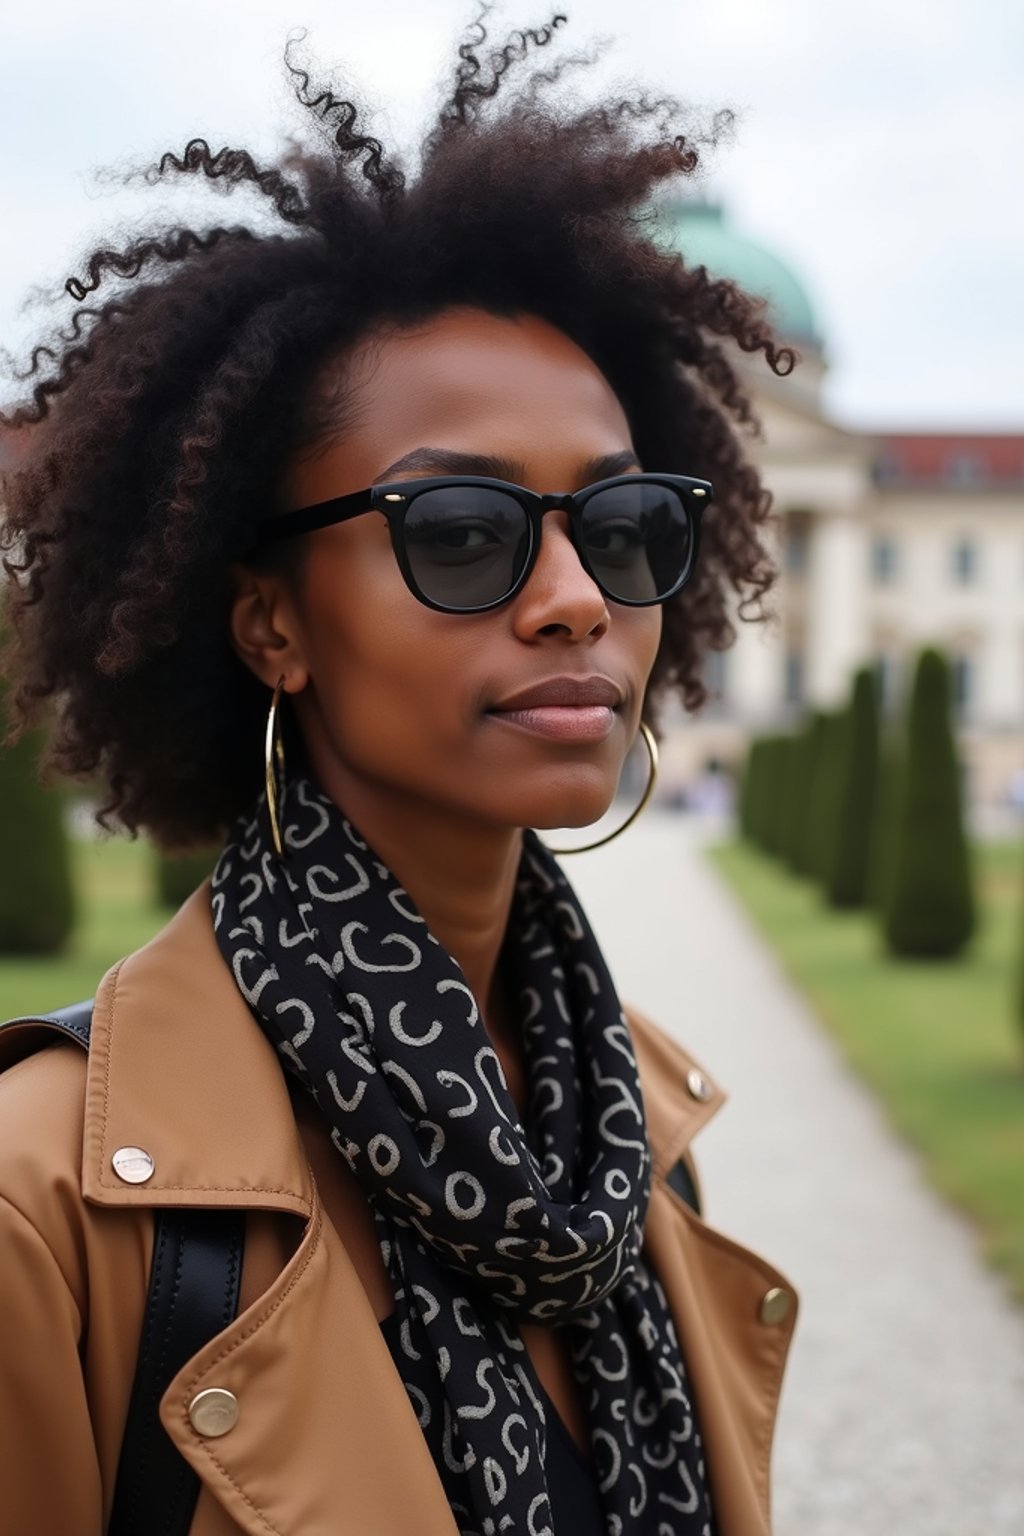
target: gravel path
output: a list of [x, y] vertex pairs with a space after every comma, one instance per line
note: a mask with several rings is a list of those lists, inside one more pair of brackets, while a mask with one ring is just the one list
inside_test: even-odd
[[708, 833], [684, 818], [651, 812], [618, 843], [564, 862], [609, 956], [622, 995], [680, 1037], [731, 1097], [695, 1145], [711, 1222], [779, 1265], [800, 1291], [802, 1309], [783, 1394], [775, 1457], [776, 1536], [1024, 1536], [1024, 1313], [979, 1261], [973, 1234], [925, 1185], [915, 1157], [887, 1128], [872, 1098], [850, 1072], [699, 850]]

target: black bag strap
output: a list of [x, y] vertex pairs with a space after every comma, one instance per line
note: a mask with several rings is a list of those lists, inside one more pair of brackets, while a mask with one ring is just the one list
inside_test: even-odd
[[174, 1446], [159, 1420], [159, 1401], [171, 1380], [189, 1358], [231, 1321], [237, 1310], [244, 1232], [243, 1211], [184, 1209], [162, 1209], [156, 1213], [153, 1260], [135, 1376], [120, 1457], [108, 1536], [183, 1536], [188, 1531], [199, 1492], [199, 1477]]
[[684, 1158], [680, 1158], [665, 1176], [665, 1181], [698, 1216], [701, 1214], [701, 1206], [696, 1184], [689, 1166]]
[[[159, 1421], [159, 1401], [170, 1382], [186, 1361], [231, 1321], [237, 1311], [244, 1239], [244, 1211], [159, 1208], [155, 1213], [154, 1250], [136, 1368], [118, 1467], [108, 1536], [187, 1536], [200, 1489], [199, 1476], [181, 1456]], [[88, 1050], [93, 1004], [91, 999], [46, 1015], [11, 1020], [0, 1028], [15, 1033], [29, 1027], [61, 1034]]]

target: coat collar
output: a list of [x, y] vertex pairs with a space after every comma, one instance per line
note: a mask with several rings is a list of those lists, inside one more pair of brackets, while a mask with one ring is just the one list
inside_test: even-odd
[[[89, 1055], [83, 1159], [83, 1188], [86, 1198], [104, 1205], [232, 1205], [290, 1212], [309, 1218], [312, 1206], [312, 1184], [278, 1058], [254, 1020], [218, 948], [214, 934], [208, 882], [201, 886], [151, 942], [110, 970], [97, 993]], [[141, 1148], [153, 1162], [153, 1175], [141, 1184], [125, 1183], [114, 1170], [114, 1153], [125, 1147]]]
[[[86, 1198], [101, 1205], [238, 1206], [287, 1212], [309, 1218], [313, 1204], [312, 1181], [278, 1057], [255, 1022], [215, 941], [207, 881], [150, 943], [115, 966], [103, 979], [96, 998], [89, 1056], [83, 1153], [83, 1188]], [[655, 1173], [664, 1176], [725, 1097], [687, 1053], [638, 1014], [627, 1010], [638, 1060]], [[115, 1153], [138, 1148], [152, 1161], [153, 1173], [142, 1183], [125, 1182], [114, 1169]]]

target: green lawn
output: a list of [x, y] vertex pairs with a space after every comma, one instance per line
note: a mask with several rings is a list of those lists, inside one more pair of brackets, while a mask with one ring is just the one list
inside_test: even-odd
[[75, 843], [74, 849], [80, 915], [72, 944], [60, 958], [22, 959], [0, 958], [0, 1019], [50, 1009], [94, 995], [99, 979], [112, 963], [145, 942], [169, 916], [155, 905], [150, 850], [146, 845], [121, 839]]
[[896, 962], [885, 956], [872, 919], [861, 913], [834, 913], [824, 906], [816, 889], [749, 845], [737, 842], [713, 848], [710, 855], [856, 1069], [880, 1096], [896, 1126], [922, 1153], [934, 1185], [977, 1221], [986, 1255], [1024, 1300], [1024, 1030], [1014, 1021], [1012, 981], [1024, 932], [1024, 849], [1018, 843], [975, 847], [974, 855], [981, 914], [972, 949], [959, 962]]

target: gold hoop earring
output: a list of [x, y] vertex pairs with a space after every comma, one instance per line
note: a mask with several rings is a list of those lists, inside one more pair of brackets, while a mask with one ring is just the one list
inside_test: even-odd
[[624, 822], [615, 830], [594, 842], [573, 848], [548, 848], [551, 853], [561, 856], [589, 851], [605, 846], [624, 832], [635, 822], [650, 800], [657, 781], [659, 758], [658, 746], [652, 731], [645, 722], [640, 722], [639, 733], [648, 751], [649, 761], [648, 779], [643, 793], [639, 802]]
[[275, 687], [268, 715], [265, 736], [265, 777], [266, 797], [274, 850], [279, 860], [284, 861], [285, 853], [279, 818], [279, 806], [278, 771], [283, 781], [285, 774], [285, 760], [283, 744], [280, 737], [278, 711], [285, 678], [283, 674]]

